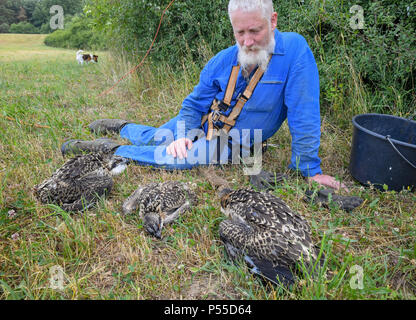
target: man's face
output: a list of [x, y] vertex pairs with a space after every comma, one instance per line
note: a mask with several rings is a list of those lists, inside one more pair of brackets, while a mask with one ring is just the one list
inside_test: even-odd
[[260, 10], [251, 12], [244, 12], [240, 10], [237, 10], [231, 13], [231, 18], [234, 34], [237, 42], [246, 55], [255, 55], [262, 49], [266, 49], [273, 35], [273, 31], [276, 27], [277, 21], [277, 14], [275, 11], [269, 21], [264, 18]]

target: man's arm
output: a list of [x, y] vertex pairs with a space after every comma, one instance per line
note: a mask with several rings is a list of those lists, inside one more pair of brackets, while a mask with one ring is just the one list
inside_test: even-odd
[[297, 34], [293, 41], [297, 41], [297, 56], [290, 67], [285, 90], [284, 103], [287, 108], [287, 116], [288, 124], [292, 138], [292, 152], [290, 168], [301, 171], [302, 175], [306, 177], [311, 177], [322, 173], [320, 166], [321, 161], [318, 154], [320, 143], [320, 115], [319, 92], [319, 76], [317, 66], [312, 53], [304, 38]]
[[[200, 75], [200, 79], [198, 85], [194, 87], [193, 92], [187, 96], [183, 102], [182, 107], [179, 113], [178, 118], [179, 121], [184, 121], [185, 127], [185, 136], [188, 131], [200, 127], [202, 116], [208, 112], [212, 102], [219, 89], [214, 83], [212, 76], [212, 63], [213, 59], [211, 59], [203, 69]], [[192, 141], [184, 137], [179, 137], [175, 135], [175, 139], [167, 148], [167, 154], [172, 155], [175, 159], [178, 155], [180, 159], [187, 157], [187, 150], [192, 149]]]
[[323, 174], [320, 166], [321, 161], [318, 154], [320, 143], [320, 115], [319, 92], [319, 78], [318, 69], [312, 53], [303, 36], [300, 41], [300, 53], [290, 69], [285, 90], [285, 104], [288, 110], [287, 115], [288, 123], [292, 138], [292, 152], [290, 168], [300, 170], [303, 176], [322, 185], [337, 189], [346, 187], [338, 182], [331, 176]]

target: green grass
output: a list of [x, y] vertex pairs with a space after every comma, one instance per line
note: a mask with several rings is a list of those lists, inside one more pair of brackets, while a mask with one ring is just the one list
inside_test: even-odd
[[[99, 202], [98, 206], [81, 214], [69, 214], [57, 207], [38, 203], [32, 193], [33, 186], [50, 176], [65, 160], [60, 153], [60, 146], [68, 138], [94, 139], [94, 135], [87, 130], [87, 124], [99, 118], [120, 118], [155, 126], [160, 125], [178, 113], [182, 101], [198, 81], [199, 70], [189, 63], [180, 75], [173, 73], [167, 65], [145, 67], [126, 79], [106, 96], [98, 97], [101, 92], [109, 87], [134, 65], [115, 60], [108, 53], [100, 52], [99, 63], [79, 66], [75, 60], [75, 51], [49, 48], [42, 45], [42, 35], [0, 35], [0, 198], [0, 298], [5, 299], [297, 299], [415, 299], [416, 285], [416, 229], [414, 219], [415, 193], [382, 192], [359, 186], [347, 173], [352, 130], [341, 130], [327, 118], [323, 118], [321, 156], [325, 173], [337, 176], [349, 186], [352, 194], [361, 196], [366, 202], [350, 214], [336, 208], [327, 209], [302, 201], [307, 184], [302, 178], [286, 170], [290, 157], [290, 135], [286, 124], [270, 142], [279, 148], [270, 148], [263, 159], [265, 169], [289, 173], [289, 179], [276, 188], [273, 192], [310, 221], [314, 239], [322, 248], [327, 258], [324, 267], [313, 280], [305, 271], [305, 278], [290, 290], [271, 287], [252, 277], [245, 266], [232, 264], [227, 259], [218, 235], [218, 225], [223, 218], [215, 192], [198, 170], [170, 173], [132, 165], [115, 180], [115, 186], [109, 198]], [[164, 228], [162, 241], [147, 236], [137, 216], [125, 217], [120, 215], [122, 202], [141, 182], [176, 180], [196, 182], [199, 204], [175, 224]], [[250, 185], [241, 166], [224, 166], [216, 171], [235, 187]], [[64, 271], [64, 290], [52, 289], [50, 285], [50, 269], [59, 265]], [[363, 271], [363, 289], [353, 289], [351, 268], [357, 264]], [[16, 216], [11, 218], [8, 213], [14, 211]]]

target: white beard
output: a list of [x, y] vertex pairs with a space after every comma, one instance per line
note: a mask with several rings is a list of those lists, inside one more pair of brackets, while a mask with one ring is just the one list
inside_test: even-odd
[[257, 52], [253, 52], [248, 50], [246, 46], [242, 47], [237, 41], [238, 51], [238, 61], [243, 70], [247, 70], [254, 66], [259, 66], [262, 70], [266, 70], [269, 60], [269, 55], [274, 52], [275, 45], [274, 32], [271, 33], [271, 38], [269, 42], [266, 46], [262, 47], [256, 46], [252, 47], [251, 50], [258, 50]]

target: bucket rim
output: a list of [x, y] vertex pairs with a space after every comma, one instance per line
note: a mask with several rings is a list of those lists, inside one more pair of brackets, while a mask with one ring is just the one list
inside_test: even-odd
[[[414, 123], [416, 126], [416, 121], [411, 120], [392, 115], [385, 114], [371, 113], [367, 113], [365, 114], [361, 114], [357, 115], [352, 118], [352, 122], [355, 127], [375, 137], [384, 140], [382, 141], [387, 141], [387, 137], [365, 128], [357, 123], [356, 119], [360, 117], [367, 116], [381, 116], [385, 117], [392, 118], [409, 121]], [[416, 149], [416, 145], [415, 144], [411, 144], [398, 140], [391, 138], [390, 139], [390, 140], [397, 144], [411, 148]]]

